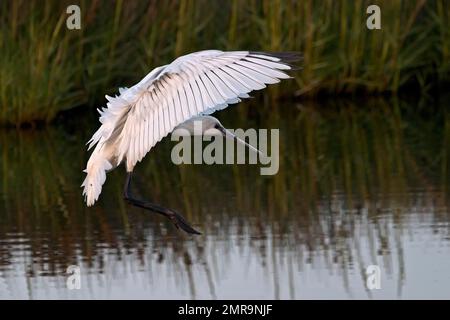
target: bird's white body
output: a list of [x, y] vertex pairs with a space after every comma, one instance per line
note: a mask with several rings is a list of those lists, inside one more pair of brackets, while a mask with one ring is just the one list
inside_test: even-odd
[[89, 149], [95, 146], [85, 171], [87, 175], [82, 185], [88, 206], [92, 205], [98, 198], [106, 178], [106, 172], [113, 169], [124, 161], [127, 172], [131, 172], [136, 164], [147, 154], [154, 145], [179, 125], [197, 116], [208, 115], [231, 104], [239, 102], [241, 98], [247, 98], [250, 91], [262, 89], [268, 84], [276, 83], [289, 77], [284, 71], [292, 68], [276, 55], [243, 51], [224, 52], [217, 50], [206, 50], [179, 57], [170, 64], [156, 68], [138, 83], [132, 87], [119, 90], [119, 95], [115, 97], [106, 96], [108, 102], [106, 108], [99, 110], [101, 126], [89, 141]]

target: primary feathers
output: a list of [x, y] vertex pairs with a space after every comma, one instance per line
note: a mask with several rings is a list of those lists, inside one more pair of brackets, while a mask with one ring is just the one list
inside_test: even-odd
[[240, 102], [242, 98], [247, 98], [250, 91], [264, 89], [267, 84], [277, 83], [282, 79], [291, 78], [284, 72], [291, 69], [289, 63], [299, 57], [293, 53], [261, 53], [245, 51], [232, 51], [206, 50], [179, 57], [170, 64], [156, 68], [137, 84], [129, 88], [120, 89], [117, 97], [106, 96], [108, 102], [106, 108], [99, 110], [101, 126], [89, 141], [89, 149], [95, 146], [85, 171], [87, 175], [82, 185], [87, 205], [92, 205], [98, 198], [106, 178], [106, 172], [116, 167], [123, 161], [126, 165], [127, 172], [131, 172], [136, 164], [148, 153], [155, 144], [168, 134], [178, 125], [197, 115], [210, 114], [231, 104]]

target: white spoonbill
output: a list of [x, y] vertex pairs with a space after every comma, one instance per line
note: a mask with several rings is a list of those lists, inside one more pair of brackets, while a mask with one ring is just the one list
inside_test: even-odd
[[133, 198], [130, 192], [130, 186], [133, 168], [151, 149], [154, 145], [180, 125], [189, 129], [193, 120], [201, 120], [203, 133], [212, 128], [218, 129], [224, 136], [230, 137], [231, 133], [224, 128], [218, 120], [208, 115], [229, 105], [240, 102], [240, 98], [247, 98], [249, 92], [265, 88], [267, 84], [273, 84], [290, 77], [284, 72], [293, 68], [289, 63], [298, 60], [297, 53], [267, 53], [263, 52], [206, 50], [181, 56], [169, 64], [154, 69], [138, 83], [132, 87], [119, 89], [119, 95], [115, 97], [105, 96], [108, 101], [106, 108], [99, 110], [101, 126], [88, 142], [89, 146], [88, 150], [95, 146], [84, 171], [87, 175], [82, 185], [86, 203], [90, 207], [98, 199], [108, 171], [115, 169], [121, 162], [125, 164], [127, 175], [124, 191], [124, 198], [129, 204], [159, 213], [171, 219], [174, 224], [188, 233], [199, 234], [199, 232], [192, 228], [182, 216], [173, 210], [151, 203]]

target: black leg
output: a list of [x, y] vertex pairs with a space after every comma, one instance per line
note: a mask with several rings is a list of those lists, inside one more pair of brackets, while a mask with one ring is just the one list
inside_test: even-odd
[[124, 198], [129, 204], [161, 214], [168, 218], [174, 223], [177, 228], [180, 228], [186, 232], [192, 234], [202, 234], [189, 225], [189, 224], [181, 215], [174, 211], [170, 209], [156, 205], [152, 203], [140, 200], [134, 199], [131, 194], [130, 189], [132, 173], [128, 171], [124, 189]]

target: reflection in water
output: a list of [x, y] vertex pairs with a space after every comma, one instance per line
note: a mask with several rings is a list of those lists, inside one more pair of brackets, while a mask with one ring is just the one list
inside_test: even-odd
[[[227, 128], [280, 128], [280, 172], [274, 176], [260, 176], [257, 165], [175, 166], [170, 161], [171, 142], [167, 139], [156, 147], [138, 167], [133, 187], [136, 196], [149, 199], [179, 211], [204, 234], [198, 237], [186, 236], [158, 215], [127, 206], [122, 200], [123, 169], [110, 172], [98, 206], [87, 209], [82, 201], [80, 185], [87, 156], [84, 145], [97, 123], [67, 122], [42, 131], [0, 131], [0, 298], [282, 298], [450, 298], [450, 237], [448, 199], [450, 144], [450, 114], [444, 107], [412, 106], [400, 101], [371, 100], [359, 102], [330, 102], [321, 106], [266, 101], [265, 106], [253, 101], [219, 114], [220, 119]], [[380, 265], [382, 273], [382, 290], [367, 291], [365, 268], [371, 264]], [[81, 265], [82, 290], [66, 290], [66, 268], [72, 264]]]

